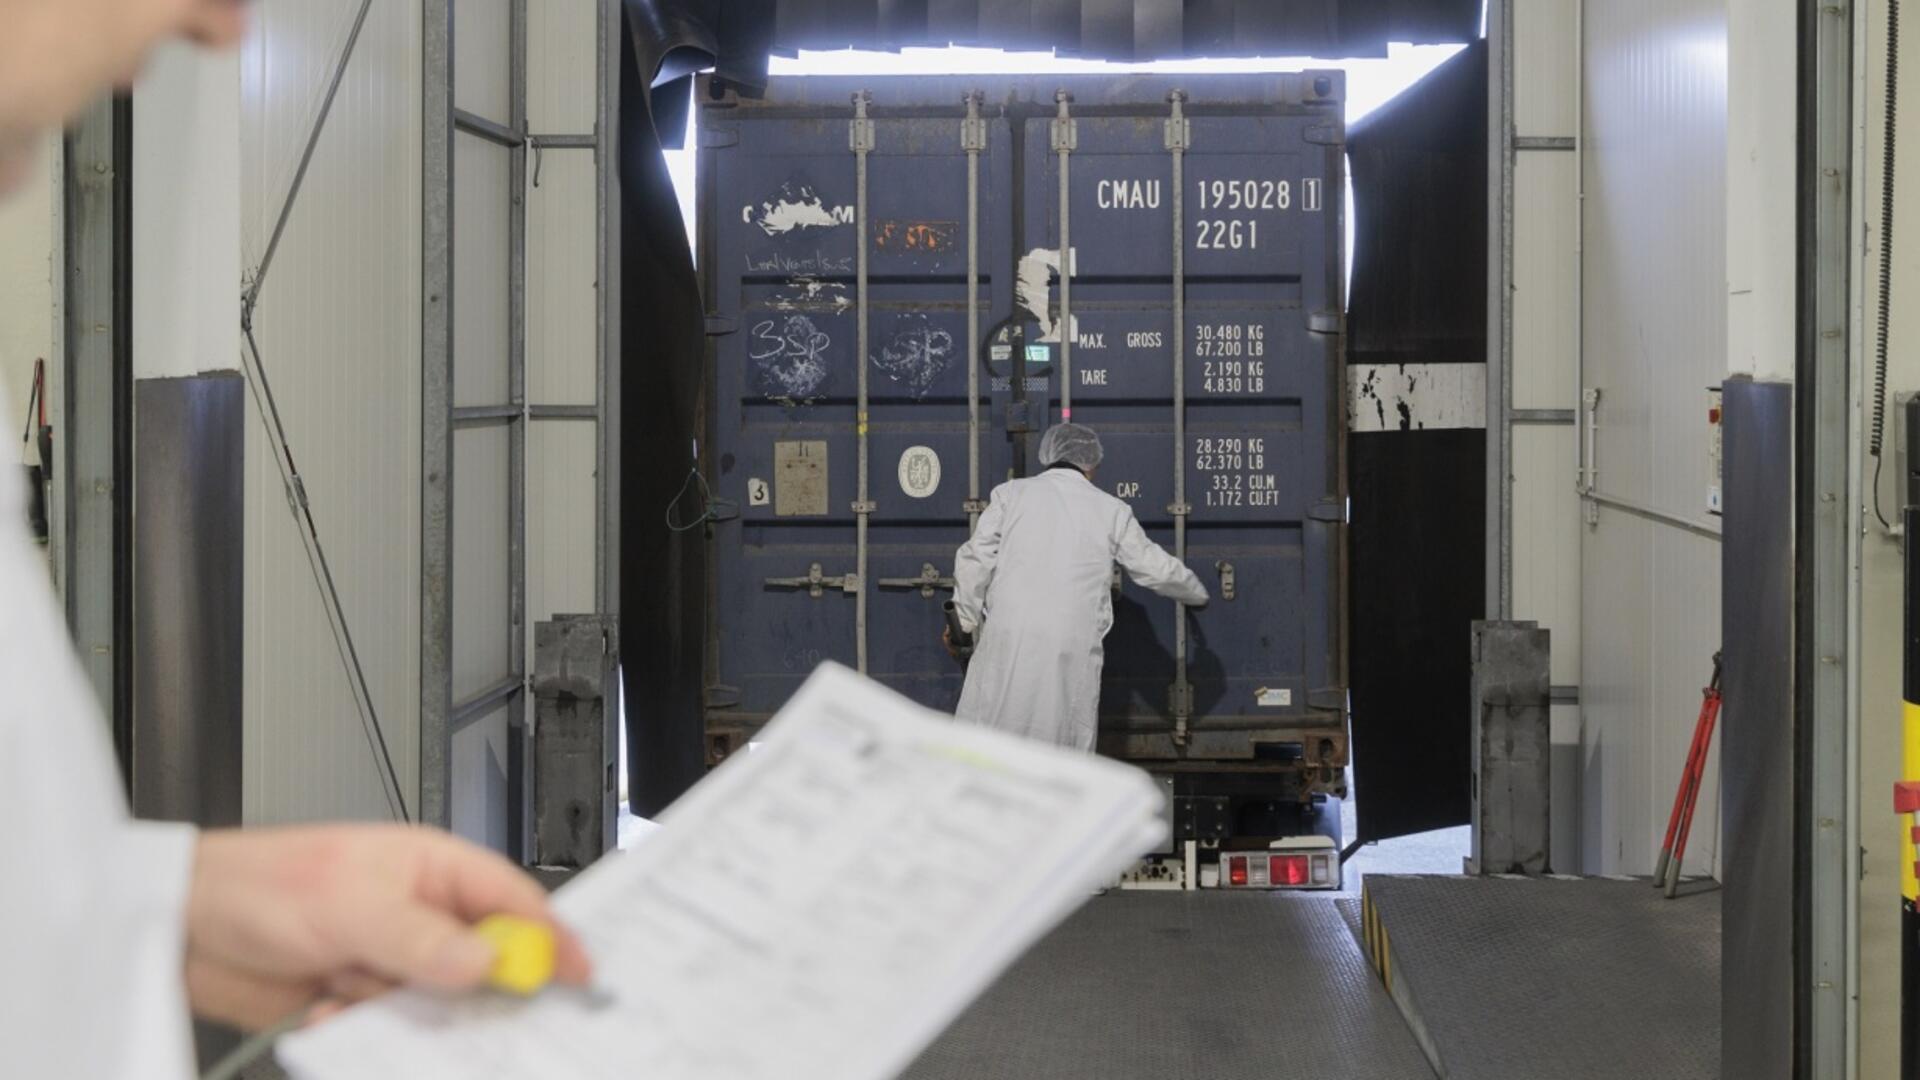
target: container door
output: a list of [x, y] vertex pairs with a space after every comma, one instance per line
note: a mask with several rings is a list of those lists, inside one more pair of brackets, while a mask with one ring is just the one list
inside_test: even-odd
[[[979, 325], [986, 326], [1003, 299], [992, 267], [1009, 266], [1006, 231], [990, 227], [992, 208], [1006, 206], [1006, 127], [983, 125], [977, 152], [978, 190], [970, 195], [968, 154], [959, 117], [917, 118], [875, 108], [862, 191], [849, 96], [798, 117], [710, 106], [702, 111], [702, 213], [709, 309], [722, 332], [713, 339], [708, 483], [726, 518], [713, 524], [713, 634], [709, 642], [709, 715], [720, 740], [709, 752], [721, 756], [782, 704], [821, 661], [856, 667], [933, 708], [953, 709], [963, 674], [940, 646], [941, 606], [950, 597], [953, 555], [969, 532], [970, 477], [1006, 475], [1004, 440], [988, 438], [987, 381], [977, 379], [983, 429], [977, 441], [969, 437], [970, 380], [968, 279], [974, 263]], [[862, 219], [868, 234], [864, 355], [857, 237]], [[863, 445], [868, 513], [863, 583], [859, 518]], [[978, 248], [969, 259], [970, 222], [978, 228]]]
[[[1029, 454], [1045, 425], [1069, 415], [1100, 429], [1109, 453], [1098, 482], [1132, 506], [1155, 540], [1185, 554], [1218, 598], [1209, 610], [1179, 621], [1171, 602], [1119, 585], [1102, 705], [1102, 750], [1128, 759], [1245, 762], [1270, 752], [1328, 762], [1328, 786], [1345, 761], [1341, 596], [1344, 514], [1339, 397], [1342, 100], [1337, 75], [1192, 80], [1192, 110], [1174, 123], [1171, 80], [1072, 77], [1054, 80], [776, 79], [758, 102], [702, 94], [702, 254], [713, 337], [707, 482], [731, 519], [712, 525], [712, 630], [708, 642], [709, 756], [721, 756], [780, 706], [819, 661], [865, 664], [869, 673], [937, 709], [954, 707], [963, 675], [937, 643], [956, 549], [968, 535], [970, 502], [1004, 480], [1039, 471]], [[979, 189], [970, 197], [962, 100], [980, 94]], [[1062, 289], [1060, 150], [1067, 150], [1070, 288]], [[866, 445], [867, 537], [860, 534], [861, 445]], [[870, 102], [871, 140], [862, 139], [854, 97]], [[969, 398], [982, 404], [980, 439], [969, 439]], [[969, 334], [968, 281], [976, 282], [978, 334]], [[1067, 126], [1057, 124], [1056, 87], [1069, 92]]]
[[[1051, 420], [1067, 415], [1100, 431], [1107, 451], [1098, 483], [1131, 505], [1153, 540], [1184, 556], [1215, 597], [1209, 608], [1187, 614], [1184, 638], [1175, 605], [1127, 583], [1117, 592], [1101, 706], [1103, 751], [1131, 759], [1246, 759], [1268, 742], [1278, 751], [1344, 765], [1344, 697], [1339, 615], [1344, 497], [1338, 453], [1345, 415], [1338, 408], [1342, 159], [1337, 85], [1308, 94], [1314, 108], [1224, 111], [1216, 90], [1183, 105], [1184, 128], [1170, 138], [1168, 103], [1115, 106], [1083, 97], [1070, 103], [1068, 231], [1072, 253], [1070, 370], [1057, 323], [1062, 297], [1055, 274], [1050, 317], [1036, 320], [1060, 383]], [[1059, 126], [1052, 122], [1028, 125], [1025, 251], [1057, 252], [1061, 230]], [[1184, 290], [1184, 356], [1175, 349], [1175, 288]], [[1177, 278], [1173, 255], [1176, 213], [1184, 251]], [[1181, 186], [1173, 180], [1175, 149], [1183, 149]]]

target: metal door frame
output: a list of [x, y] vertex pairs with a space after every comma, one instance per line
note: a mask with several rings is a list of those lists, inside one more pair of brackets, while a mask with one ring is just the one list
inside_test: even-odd
[[[596, 426], [595, 613], [615, 613], [619, 594], [619, 367], [618, 250], [611, 238], [619, 229], [617, 201], [610, 197], [619, 179], [614, 110], [617, 106], [622, 9], [617, 0], [598, 0], [596, 128], [586, 133], [534, 133], [528, 122], [528, 0], [509, 0], [510, 115], [504, 122], [460, 109], [454, 101], [454, 0], [423, 0], [421, 615], [419, 762], [419, 821], [445, 828], [451, 826], [452, 742], [458, 731], [509, 706], [514, 742], [509, 764], [509, 837], [514, 856], [528, 851], [526, 726], [529, 719], [526, 544], [528, 432], [535, 422], [593, 422]], [[529, 401], [527, 389], [526, 292], [528, 152], [533, 149], [596, 154], [597, 400], [592, 406], [539, 406]], [[453, 549], [454, 433], [460, 429], [503, 425], [509, 427], [509, 671], [483, 691], [459, 702], [453, 699]], [[455, 271], [454, 209], [457, 192], [453, 149], [457, 131], [479, 138], [509, 153], [508, 364], [509, 400], [481, 406], [454, 407]], [[618, 707], [609, 708], [608, 739], [617, 739]]]

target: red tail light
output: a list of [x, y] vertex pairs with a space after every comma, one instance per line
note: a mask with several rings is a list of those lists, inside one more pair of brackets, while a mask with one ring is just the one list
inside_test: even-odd
[[1307, 884], [1309, 879], [1309, 861], [1306, 855], [1277, 855], [1270, 857], [1269, 864], [1270, 882], [1275, 885], [1297, 886]]
[[1243, 856], [1235, 856], [1229, 860], [1229, 880], [1231, 885], [1238, 886], [1245, 886], [1248, 882], [1248, 859]]

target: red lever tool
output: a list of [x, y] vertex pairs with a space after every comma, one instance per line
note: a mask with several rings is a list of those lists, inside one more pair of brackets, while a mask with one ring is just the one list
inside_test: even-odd
[[1714, 729], [1722, 700], [1721, 686], [1722, 656], [1715, 653], [1711, 681], [1703, 691], [1703, 700], [1654, 876], [1654, 884], [1663, 888], [1668, 899], [1676, 895], [1682, 865]]

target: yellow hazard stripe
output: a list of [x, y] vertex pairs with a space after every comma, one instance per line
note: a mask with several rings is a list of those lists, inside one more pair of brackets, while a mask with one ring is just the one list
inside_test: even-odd
[[[1920, 703], [1903, 702], [1903, 778], [1920, 778]], [[1912, 839], [1913, 815], [1898, 815], [1901, 844], [1901, 880], [1902, 894], [1908, 901], [1920, 901], [1920, 882], [1916, 881], [1915, 871], [1916, 849]]]
[[1391, 992], [1392, 982], [1389, 940], [1377, 907], [1369, 893], [1363, 889], [1362, 902], [1362, 933], [1369, 963], [1386, 988]]

